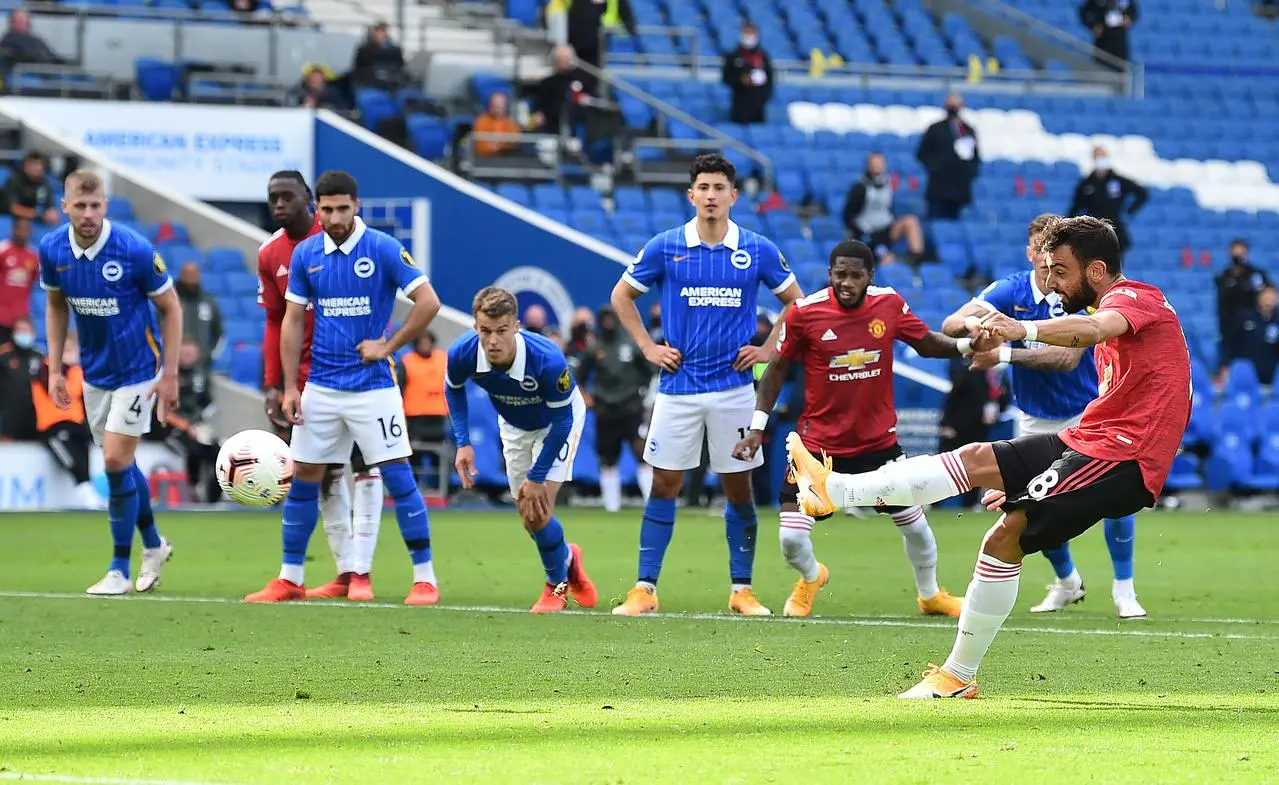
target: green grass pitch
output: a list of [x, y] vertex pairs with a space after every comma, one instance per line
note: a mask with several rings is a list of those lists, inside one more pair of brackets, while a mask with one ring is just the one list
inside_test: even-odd
[[[431, 518], [444, 607], [404, 608], [410, 567], [391, 514], [386, 515], [373, 578], [379, 601], [368, 608], [341, 602], [249, 607], [237, 601], [277, 572], [279, 519], [266, 514], [159, 514], [161, 526], [177, 551], [155, 596], [99, 601], [79, 594], [104, 571], [110, 547], [102, 516], [8, 514], [0, 521], [0, 781], [182, 783], [886, 783], [1279, 782], [1279, 716], [1273, 516], [1144, 513], [1137, 524], [1137, 586], [1151, 619], [1120, 624], [1112, 616], [1108, 559], [1099, 529], [1076, 542], [1076, 559], [1091, 591], [1085, 602], [1057, 615], [1031, 616], [1051, 573], [1042, 557], [1028, 560], [1017, 608], [981, 671], [982, 699], [921, 704], [894, 699], [951, 648], [954, 621], [919, 618], [901, 542], [887, 518], [832, 520], [815, 533], [818, 553], [834, 577], [810, 620], [730, 619], [722, 519], [682, 510], [661, 586], [663, 617], [620, 620], [607, 613], [634, 578], [639, 513], [566, 510], [560, 515], [601, 591], [600, 609], [548, 618], [525, 613], [543, 583], [535, 549], [511, 513], [440, 513]], [[942, 585], [963, 592], [989, 514], [931, 514], [939, 542]], [[763, 511], [756, 570], [758, 594], [779, 613], [794, 577], [778, 556], [775, 512]], [[333, 573], [322, 532], [317, 531], [307, 572], [313, 583]]]

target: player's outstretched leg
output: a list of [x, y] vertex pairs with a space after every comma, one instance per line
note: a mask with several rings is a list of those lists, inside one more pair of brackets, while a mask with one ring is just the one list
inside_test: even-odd
[[86, 590], [89, 595], [106, 596], [127, 594], [134, 589], [129, 579], [130, 573], [131, 551], [135, 528], [138, 521], [138, 495], [132, 466], [117, 470], [106, 471], [109, 489], [108, 514], [113, 543], [113, 554], [106, 576]]
[[313, 464], [296, 464], [294, 477], [284, 503], [282, 530], [283, 557], [279, 577], [269, 582], [263, 589], [246, 596], [243, 601], [251, 603], [270, 603], [305, 599], [304, 576], [304, 562], [309, 542], [319, 520], [319, 504], [324, 467]]
[[811, 533], [815, 520], [802, 512], [787, 509], [793, 505], [784, 505], [780, 516], [779, 535], [783, 559], [801, 574], [783, 608], [784, 617], [805, 617], [811, 614], [813, 604], [820, 589], [829, 582], [829, 570], [815, 558], [811, 537]]
[[1042, 602], [1030, 608], [1030, 612], [1039, 613], [1060, 611], [1069, 605], [1082, 601], [1085, 596], [1085, 589], [1082, 578], [1074, 565], [1068, 542], [1057, 548], [1047, 550], [1043, 552], [1053, 567], [1056, 579], [1048, 588], [1048, 594]]
[[140, 568], [135, 587], [138, 592], [147, 592], [159, 587], [162, 567], [172, 557], [173, 549], [167, 539], [162, 537], [154, 520], [149, 483], [145, 475], [135, 462], [131, 467], [138, 500], [137, 528], [143, 543], [143, 549]]
[[351, 581], [351, 564], [352, 538], [350, 489], [346, 486], [346, 474], [343, 468], [331, 468], [327, 471], [321, 493], [320, 509], [325, 532], [338, 574], [334, 580], [321, 586], [310, 589], [306, 592], [307, 599], [327, 599], [347, 597]]
[[935, 537], [922, 507], [915, 506], [904, 510], [892, 512], [891, 517], [897, 529], [903, 538], [904, 549], [913, 569], [917, 591], [917, 604], [924, 615], [942, 615], [958, 617], [962, 606], [963, 597], [955, 597], [937, 584], [937, 547]]
[[1147, 615], [1145, 609], [1138, 603], [1133, 581], [1134, 567], [1135, 516], [1131, 515], [1116, 519], [1105, 519], [1104, 524], [1104, 532], [1114, 571], [1114, 580], [1112, 595], [1117, 614], [1120, 619], [1143, 618]]
[[[641, 525], [638, 574], [637, 584], [628, 593], [623, 603], [612, 609], [612, 614], [632, 616], [657, 612], [659, 608], [656, 587], [666, 552], [672, 537], [675, 522], [676, 502], [673, 495], [668, 498], [654, 494], [646, 501]], [[675, 487], [675, 494], [679, 491], [678, 483]]]
[[354, 537], [351, 560], [353, 573], [347, 599], [353, 601], [371, 601], [375, 598], [371, 585], [371, 567], [377, 543], [385, 496], [382, 477], [378, 468], [370, 468], [356, 473], [354, 485]]
[[395, 504], [397, 521], [406, 546], [410, 553], [413, 565], [413, 587], [404, 602], [408, 605], [435, 605], [440, 599], [432, 560], [428, 512], [407, 460], [402, 459], [381, 464], [380, 469], [385, 486]]

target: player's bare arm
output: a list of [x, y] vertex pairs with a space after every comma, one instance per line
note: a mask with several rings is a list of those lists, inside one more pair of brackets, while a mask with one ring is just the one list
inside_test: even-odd
[[413, 303], [409, 314], [402, 325], [389, 339], [367, 340], [361, 342], [357, 347], [364, 363], [379, 362], [391, 356], [402, 347], [421, 336], [424, 330], [439, 311], [441, 304], [438, 296], [429, 282], [425, 282], [414, 289], [408, 296]]
[[[756, 399], [756, 412], [771, 412], [776, 404], [790, 366], [790, 361], [776, 352], [768, 363], [766, 370], [759, 381]], [[763, 428], [756, 429], [753, 424], [746, 436], [738, 442], [733, 451], [733, 456], [739, 460], [751, 460], [762, 444]]]
[[70, 407], [71, 400], [67, 387], [62, 360], [70, 319], [69, 306], [62, 291], [48, 290], [46, 294], [46, 344], [49, 351], [47, 357], [49, 368], [49, 378], [48, 389], [50, 396], [57, 407], [64, 410]]
[[971, 368], [975, 371], [984, 371], [1003, 363], [1011, 364], [1032, 369], [1053, 372], [1069, 372], [1074, 370], [1078, 365], [1086, 348], [1075, 348], [1055, 346], [1048, 346], [1032, 349], [1004, 347], [976, 353], [971, 358]]
[[968, 336], [969, 330], [965, 323], [967, 319], [971, 317], [980, 319], [991, 310], [975, 301], [970, 301], [944, 319], [941, 328], [941, 332], [950, 337], [959, 338]]
[[920, 340], [915, 342], [908, 342], [921, 356], [933, 358], [950, 358], [960, 356], [965, 356], [974, 352], [981, 352], [998, 347], [1001, 340], [983, 333], [977, 337], [972, 339], [962, 338], [957, 339], [936, 331], [931, 331]]
[[782, 312], [774, 323], [773, 327], [766, 341], [759, 346], [750, 345], [742, 347], [734, 361], [733, 366], [734, 370], [743, 371], [751, 370], [756, 364], [769, 362], [775, 353], [775, 349], [788, 310], [794, 302], [803, 297], [803, 293], [797, 282], [792, 284], [777, 295], [783, 306]]
[[174, 287], [170, 286], [151, 298], [160, 316], [160, 329], [164, 347], [161, 376], [155, 387], [154, 392], [157, 396], [157, 416], [160, 422], [166, 422], [169, 413], [177, 408], [179, 401], [178, 366], [178, 358], [182, 342], [182, 311], [181, 304]]
[[1098, 344], [1128, 332], [1129, 326], [1127, 319], [1116, 311], [1102, 310], [1092, 314], [1067, 316], [1041, 321], [1019, 321], [997, 312], [992, 312], [982, 319], [980, 329], [984, 335], [1010, 341], [1015, 340], [1032, 340], [1056, 346], [1081, 349]]
[[620, 280], [615, 286], [611, 295], [610, 302], [622, 325], [635, 342], [648, 362], [668, 372], [673, 373], [678, 370], [681, 359], [680, 351], [672, 347], [659, 345], [653, 341], [646, 328], [635, 301], [643, 294], [624, 280]]
[[290, 301], [287, 306], [281, 325], [280, 347], [283, 387], [281, 410], [288, 423], [300, 424], [300, 394], [297, 389], [297, 383], [302, 346], [305, 330], [306, 305]]

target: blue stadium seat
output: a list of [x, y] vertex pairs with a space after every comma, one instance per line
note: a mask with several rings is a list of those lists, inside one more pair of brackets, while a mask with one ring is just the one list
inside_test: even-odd
[[172, 101], [180, 83], [179, 69], [176, 64], [156, 58], [140, 58], [135, 61], [135, 77], [138, 88], [148, 101]]
[[450, 129], [442, 119], [433, 115], [413, 114], [406, 117], [406, 126], [416, 152], [425, 159], [436, 160], [443, 158], [447, 153], [451, 137]]

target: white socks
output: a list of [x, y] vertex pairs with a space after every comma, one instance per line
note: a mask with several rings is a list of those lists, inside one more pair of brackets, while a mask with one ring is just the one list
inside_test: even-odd
[[644, 501], [647, 502], [650, 496], [653, 480], [653, 468], [646, 463], [640, 462], [637, 468], [636, 477], [638, 485], [643, 497]]
[[600, 466], [599, 480], [603, 506], [606, 511], [612, 513], [620, 511], [622, 506], [622, 485], [618, 466], [608, 467]]
[[1021, 565], [1005, 563], [985, 553], [980, 553], [973, 578], [968, 587], [958, 624], [958, 632], [954, 646], [942, 668], [962, 681], [967, 682], [973, 679], [992, 641], [1013, 608], [1017, 597]]
[[1072, 569], [1072, 573], [1065, 578], [1057, 579], [1060, 584], [1076, 589], [1081, 588], [1083, 584], [1081, 576], [1077, 569]]
[[278, 577], [300, 586], [304, 584], [304, 567], [301, 565], [295, 565], [283, 564]]
[[937, 556], [937, 547], [934, 535], [921, 507], [917, 506], [891, 515], [892, 518], [903, 539], [906, 554], [913, 568], [918, 597], [929, 600], [940, 592], [936, 576]]
[[432, 561], [413, 565], [413, 576], [414, 583], [430, 583], [437, 586], [437, 581]]
[[833, 502], [843, 508], [887, 506], [913, 506], [934, 503], [972, 490], [963, 463], [953, 451], [936, 456], [920, 456], [890, 463], [873, 472], [853, 475], [832, 473], [827, 480], [826, 489]]
[[384, 503], [383, 480], [377, 468], [355, 476], [353, 540], [352, 545], [351, 571], [363, 575], [369, 574], [377, 542]]
[[320, 505], [324, 528], [335, 563], [339, 574], [351, 571], [352, 538], [350, 489], [347, 487], [345, 470], [338, 470], [331, 473], [328, 485], [328, 492], [322, 494]]
[[787, 563], [801, 573], [805, 581], [810, 583], [817, 580], [820, 573], [811, 540], [811, 532], [815, 520], [801, 512], [784, 512], [780, 513], [780, 523], [779, 532], [782, 554]]
[[1134, 598], [1136, 597], [1135, 587], [1133, 578], [1127, 579], [1118, 579], [1114, 580], [1112, 588], [1112, 597], [1117, 598], [1123, 597]]

